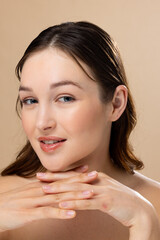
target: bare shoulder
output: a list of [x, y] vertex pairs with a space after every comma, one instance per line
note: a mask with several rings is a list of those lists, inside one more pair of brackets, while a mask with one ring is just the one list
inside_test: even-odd
[[138, 192], [148, 200], [150, 201], [155, 208], [160, 218], [160, 182], [156, 181], [141, 174], [137, 172], [135, 174], [135, 178], [137, 179], [137, 183], [138, 183], [135, 189]]
[[29, 183], [30, 181], [31, 180], [27, 179], [14, 175], [10, 175], [12, 176], [0, 176], [0, 193], [6, 192], [17, 188], [23, 186], [25, 184]]
[[155, 198], [156, 196], [160, 196], [160, 182], [156, 181], [137, 172], [135, 172], [135, 176], [137, 183], [137, 187], [136, 185], [137, 191], [140, 191], [142, 195], [144, 194], [149, 197], [151, 198]]

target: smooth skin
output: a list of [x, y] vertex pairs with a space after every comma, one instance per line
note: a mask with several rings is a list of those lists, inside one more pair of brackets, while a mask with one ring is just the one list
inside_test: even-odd
[[[22, 113], [22, 124], [27, 137], [47, 172], [43, 174], [37, 174], [36, 178], [25, 179], [17, 176], [0, 177], [0, 210], [1, 214], [0, 223], [1, 234], [0, 239], [14, 240], [22, 236], [24, 240], [28, 239], [24, 233], [28, 223], [32, 235], [28, 238], [36, 240], [35, 233], [40, 232], [39, 240], [54, 238], [56, 240], [60, 237], [54, 231], [60, 230], [61, 234], [60, 240], [69, 239], [73, 236], [78, 240], [79, 230], [89, 215], [93, 214], [91, 221], [94, 227], [98, 226], [102, 235], [101, 240], [105, 239], [116, 240], [118, 235], [120, 240], [158, 240], [160, 235], [159, 219], [160, 209], [159, 203], [160, 195], [160, 184], [136, 172], [133, 176], [115, 167], [112, 162], [109, 155], [109, 142], [112, 122], [116, 121], [122, 114], [125, 109], [127, 101], [127, 88], [121, 85], [116, 88], [112, 101], [106, 104], [102, 104], [99, 98], [99, 89], [97, 83], [90, 79], [71, 57], [56, 49], [50, 48], [34, 54], [27, 59], [22, 70], [21, 83], [20, 98], [23, 104]], [[42, 136], [57, 136], [67, 139], [63, 146], [51, 153], [43, 152], [37, 139]], [[51, 85], [66, 80], [79, 84], [80, 88], [70, 84], [52, 88]], [[65, 233], [63, 221], [68, 219], [71, 221], [69, 225], [70, 231]], [[89, 225], [85, 231], [84, 240], [89, 239]], [[48, 218], [53, 220], [51, 230], [47, 229]], [[99, 234], [95, 231], [91, 240], [99, 240]], [[87, 72], [91, 74], [87, 66], [81, 63]], [[46, 223], [42, 225], [40, 221], [45, 219]], [[106, 225], [102, 228], [101, 219]], [[36, 221], [39, 229], [34, 228]], [[89, 213], [88, 210], [96, 210]], [[57, 223], [57, 219], [62, 220]]]
[[[58, 204], [60, 199], [68, 200], [73, 199], [83, 199], [84, 195], [82, 191], [80, 191], [77, 193], [62, 193], [55, 195], [46, 195], [42, 188], [43, 184], [39, 181], [35, 181], [28, 184], [23, 185], [20, 187], [0, 194], [0, 209], [2, 222], [0, 223], [1, 231], [4, 231], [17, 228], [22, 226], [27, 223], [37, 220], [45, 218], [54, 218], [65, 219], [70, 218], [75, 216], [75, 211], [70, 211], [64, 210], [57, 208]], [[70, 176], [78, 174], [79, 171], [84, 171], [83, 169], [77, 168], [74, 173], [70, 172]], [[94, 177], [94, 176], [90, 178], [86, 176], [85, 180], [90, 183]], [[89, 194], [84, 197], [89, 197], [94, 194]], [[56, 205], [56, 208], [52, 208], [55, 207]], [[2, 184], [3, 186], [3, 181]]]
[[[86, 210], [99, 210], [108, 214], [117, 220], [125, 226], [129, 228], [130, 234], [130, 240], [147, 239], [158, 239], [160, 232], [158, 216], [152, 204], [145, 198], [140, 194], [132, 189], [127, 187], [110, 177], [103, 173], [98, 173], [95, 171], [91, 173], [92, 178], [94, 173], [96, 179], [96, 183], [92, 184], [92, 182], [88, 184], [86, 178], [86, 174], [82, 174], [78, 176], [70, 178], [66, 185], [66, 180], [62, 180], [42, 187], [45, 193], [54, 194], [73, 191], [78, 192], [79, 188], [91, 195], [90, 199], [80, 199], [69, 201], [63, 201], [59, 203], [59, 207], [63, 209]], [[41, 178], [50, 179], [51, 181], [51, 175], [49, 174]], [[54, 173], [52, 176], [54, 181]]]
[[[159, 227], [158, 216], [155, 210], [156, 205], [158, 201], [158, 194], [153, 191], [158, 191], [158, 186], [149, 180], [144, 179], [140, 176], [137, 176], [137, 180], [142, 182], [145, 181], [144, 185], [140, 191], [147, 195], [147, 191], [152, 183], [151, 190], [149, 192], [150, 198], [150, 202], [136, 191], [120, 183], [103, 173], [94, 172], [93, 176], [88, 176], [88, 173], [85, 173], [87, 169], [76, 169], [78, 170], [61, 173], [54, 173], [47, 172], [43, 177], [37, 176], [40, 181], [30, 180], [24, 180], [12, 177], [2, 177], [1, 182], [0, 209], [1, 215], [0, 224], [2, 232], [0, 236], [0, 239], [16, 239], [16, 228], [21, 227], [19, 231], [22, 235], [25, 228], [22, 227], [29, 223], [29, 228], [32, 232], [32, 221], [47, 219], [71, 219], [76, 217], [76, 212], [72, 215], [66, 212], [67, 209], [78, 210], [84, 210], [84, 219], [86, 209], [97, 210], [97, 209], [110, 215], [129, 228], [130, 235], [130, 239], [158, 240], [159, 236]], [[64, 202], [68, 202], [70, 205], [66, 206], [62, 206]], [[119, 239], [128, 239], [125, 235], [121, 238], [121, 234]], [[10, 183], [10, 190], [6, 192], [6, 185], [8, 189]], [[33, 228], [33, 234], [38, 229]], [[45, 188], [44, 186], [50, 186], [50, 189]], [[61, 224], [58, 224], [59, 228], [61, 229]]]

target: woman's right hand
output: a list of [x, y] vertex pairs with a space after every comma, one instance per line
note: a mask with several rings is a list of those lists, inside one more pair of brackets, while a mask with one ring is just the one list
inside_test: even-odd
[[[92, 196], [92, 192], [88, 195], [83, 194], [82, 191], [76, 192], [53, 194], [45, 194], [41, 186], [45, 184], [38, 180], [30, 183], [26, 184], [22, 187], [17, 188], [13, 190], [0, 193], [0, 232], [13, 229], [24, 226], [24, 225], [36, 220], [51, 218], [60, 219], [67, 219], [74, 218], [76, 214], [75, 211], [65, 210], [59, 208], [58, 206], [59, 202], [73, 199], [80, 199], [89, 198]], [[77, 171], [72, 171], [64, 172], [63, 175], [67, 184], [67, 178], [77, 175], [81, 174], [81, 172], [85, 172], [86, 170], [81, 171], [75, 170]], [[94, 177], [87, 180], [90, 182], [96, 179]], [[46, 186], [46, 181], [45, 183]]]

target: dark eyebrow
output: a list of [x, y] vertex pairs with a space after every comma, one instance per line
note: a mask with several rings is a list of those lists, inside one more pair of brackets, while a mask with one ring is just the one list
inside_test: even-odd
[[81, 89], [83, 89], [81, 85], [79, 83], [67, 80], [63, 80], [65, 81], [61, 81], [56, 83], [52, 83], [50, 87], [51, 89], [54, 88], [65, 85], [72, 85], [77, 87]]
[[[61, 81], [56, 83], [52, 83], [50, 86], [51, 89], [62, 86], [67, 85], [72, 85], [77, 87], [81, 89], [83, 89], [81, 85], [79, 83], [67, 80], [63, 80], [65, 81]], [[19, 89], [19, 91], [33, 91], [32, 88], [27, 87], [23, 86], [20, 86]]]

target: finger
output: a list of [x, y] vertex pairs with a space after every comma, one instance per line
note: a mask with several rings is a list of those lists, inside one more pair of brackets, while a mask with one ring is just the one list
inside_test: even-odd
[[74, 218], [76, 216], [76, 212], [72, 210], [66, 210], [57, 208], [49, 207], [41, 207], [37, 208], [31, 209], [29, 211], [27, 208], [26, 217], [27, 219], [28, 217], [28, 222], [35, 221], [33, 220], [47, 219], [51, 219], [49, 218], [56, 219], [67, 219]]
[[83, 173], [87, 171], [88, 169], [88, 165], [85, 165], [78, 167], [72, 170], [71, 173], [73, 171], [74, 172], [75, 171], [81, 173]]
[[59, 203], [59, 207], [64, 209], [81, 210], [89, 210], [91, 209], [100, 210], [104, 212], [106, 212], [111, 215], [112, 210], [116, 207], [113, 207], [114, 203], [113, 197], [108, 194], [102, 194], [102, 192], [100, 193], [96, 193], [96, 190], [93, 190], [93, 195], [89, 198], [84, 199], [80, 200], [62, 201]]
[[58, 173], [46, 172], [44, 173], [40, 172], [36, 174], [37, 178], [42, 181], [47, 182], [51, 182], [64, 179], [75, 176], [79, 175], [79, 173], [86, 172], [88, 170], [88, 166], [86, 165], [80, 167], [73, 169], [75, 170], [64, 172], [56, 172]]
[[60, 184], [67, 183], [73, 183], [80, 182], [84, 183], [84, 182], [88, 183], [93, 181], [94, 180], [98, 177], [98, 175], [97, 171], [93, 171], [88, 173], [83, 173], [79, 174], [76, 176], [75, 176], [65, 179], [59, 181]]
[[[84, 190], [85, 184], [83, 185], [78, 183], [89, 183], [96, 179], [98, 177], [98, 173], [95, 171], [88, 173], [84, 173], [79, 175], [75, 177], [69, 178], [65, 180], [58, 181], [47, 185], [43, 185], [42, 188], [45, 193], [54, 193], [70, 191], [78, 191], [79, 189]], [[84, 187], [83, 188], [83, 189], [80, 188]]]
[[[42, 185], [43, 187], [44, 183], [42, 183], [39, 181], [35, 183], [30, 183], [26, 185], [22, 186], [24, 187], [21, 186], [20, 188], [16, 189], [13, 190], [13, 198], [23, 198], [27, 197], [25, 198], [31, 197], [42, 196], [44, 195], [44, 191], [42, 189]], [[46, 183], [45, 184], [46, 186]]]
[[125, 208], [127, 207], [120, 204], [115, 203], [114, 199], [111, 197], [106, 196], [101, 198], [97, 197], [94, 197], [90, 199], [83, 200], [79, 200], [65, 201], [59, 203], [59, 207], [62, 209], [79, 210], [100, 210], [108, 214], [126, 226], [129, 226], [130, 220], [133, 214], [133, 211], [129, 211], [129, 209]]
[[68, 201], [62, 202], [59, 203], [59, 207], [62, 209], [66, 209], [79, 210], [95, 210], [99, 209], [99, 205], [98, 207], [96, 201], [93, 197], [93, 199], [81, 200]]
[[92, 197], [94, 193], [93, 190], [85, 190], [87, 191], [72, 192], [56, 194], [45, 195], [42, 197], [38, 197], [26, 199], [23, 202], [23, 204], [25, 207], [28, 206], [28, 208], [34, 207], [51, 206], [56, 206], [57, 208], [57, 203], [64, 201], [73, 200], [87, 199]]

